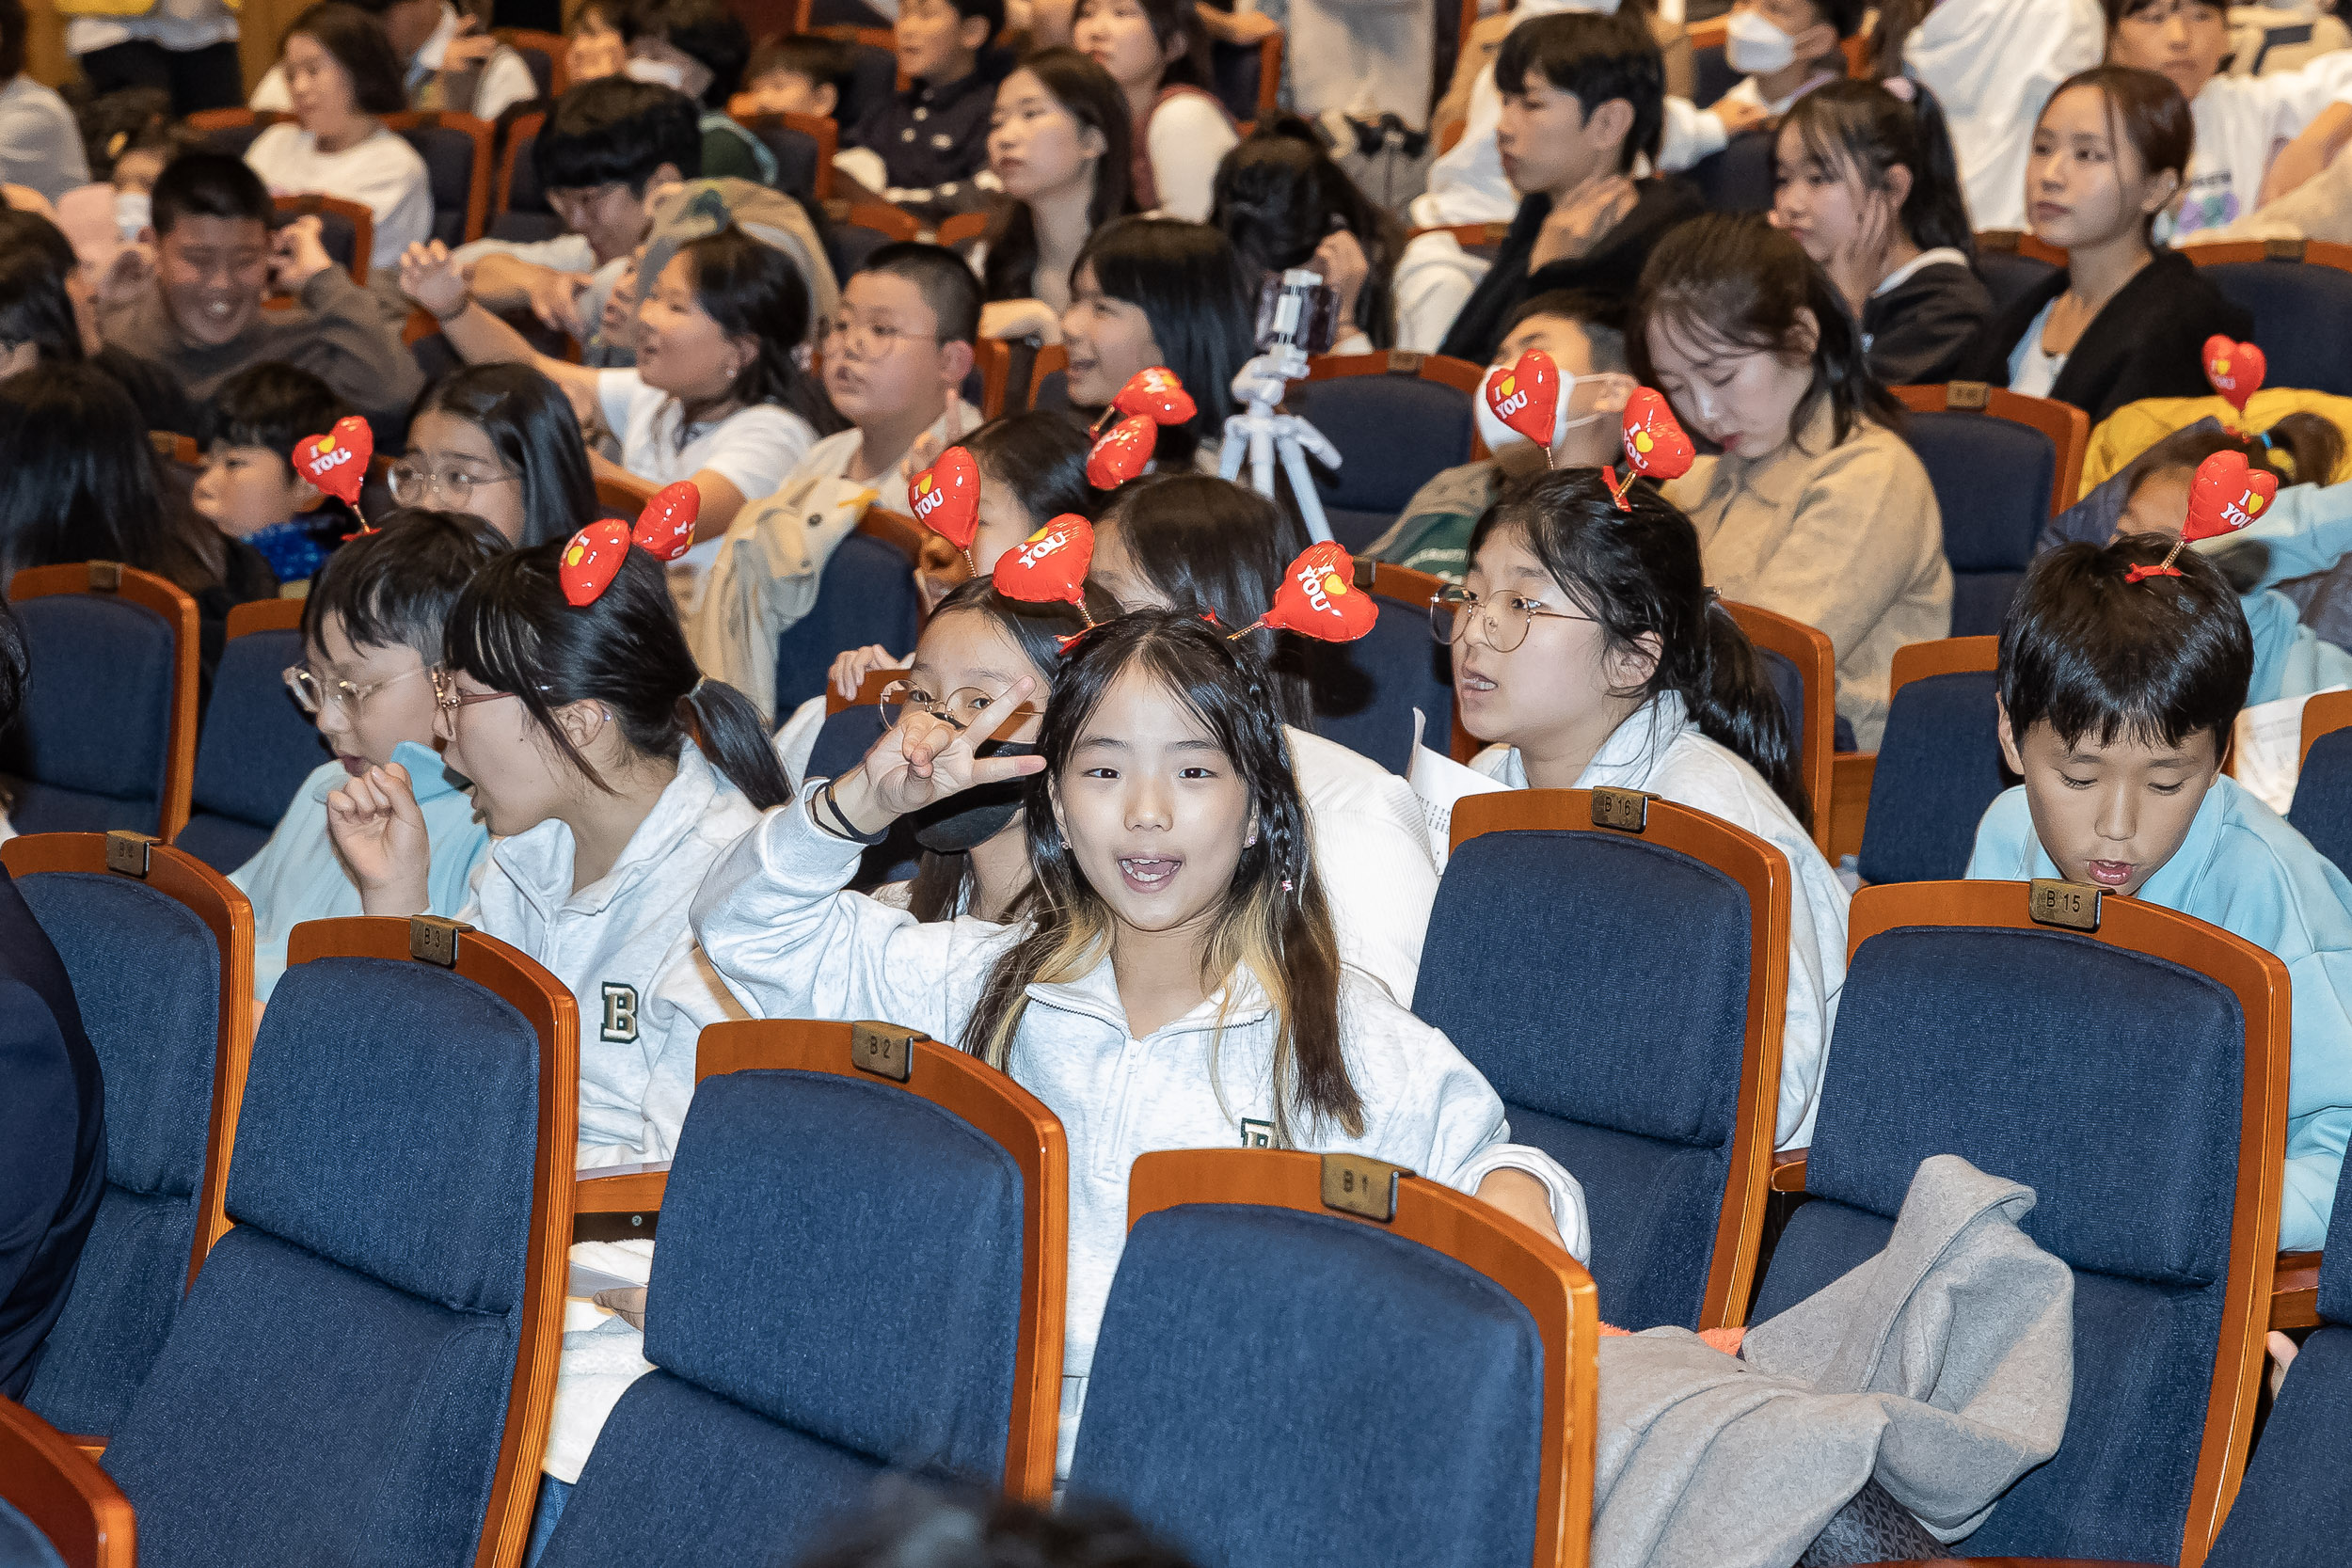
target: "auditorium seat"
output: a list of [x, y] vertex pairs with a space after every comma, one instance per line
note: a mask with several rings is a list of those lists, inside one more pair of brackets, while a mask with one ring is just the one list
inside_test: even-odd
[[1375, 596], [1380, 617], [1365, 636], [1346, 643], [1309, 642], [1298, 651], [1308, 676], [1315, 733], [1353, 750], [1402, 776], [1409, 768], [1415, 709], [1424, 716], [1424, 743], [1445, 754], [1454, 718], [1449, 651], [1430, 637], [1429, 604], [1442, 583], [1435, 576], [1361, 557], [1355, 561], [1355, 585]]
[[2324, 692], [2312, 696], [2304, 706], [2300, 740], [2300, 767], [2287, 820], [2342, 871], [2352, 866], [2352, 692]]
[[1951, 634], [1956, 637], [1997, 635], [2048, 520], [2076, 502], [2089, 435], [2089, 419], [2083, 411], [2050, 399], [2030, 397], [1973, 381], [1891, 388], [1911, 413], [1901, 433], [1929, 473], [1941, 515], [1944, 548], [1953, 578]]
[[103, 1469], [62, 1433], [22, 1406], [0, 1398], [0, 1563], [11, 1568], [135, 1568], [137, 1555], [132, 1507]]
[[1789, 721], [1799, 776], [1813, 811], [1812, 836], [1825, 855], [1829, 853], [1833, 768], [1837, 728], [1836, 710], [1836, 653], [1830, 639], [1817, 628], [1759, 607], [1725, 600], [1722, 603], [1761, 657]]
[[307, 778], [331, 757], [313, 721], [302, 712], [283, 682], [284, 670], [304, 663], [299, 600], [271, 599], [237, 606], [229, 612], [226, 640], [198, 743], [190, 817], [172, 843], [222, 873], [232, 872], [260, 852]]
[[1354, 356], [1319, 356], [1311, 361], [1308, 380], [1292, 384], [1284, 407], [1306, 420], [1330, 441], [1344, 460], [1335, 469], [1309, 460], [1333, 537], [1350, 551], [1360, 551], [1390, 528], [1422, 486], [1441, 470], [1470, 462], [1476, 447], [1472, 405], [1485, 368], [1441, 356], [1386, 352]]
[[1983, 813], [2010, 783], [1997, 740], [1997, 638], [1983, 635], [1899, 647], [1893, 662], [1890, 708], [1879, 752], [1858, 761], [1867, 771], [1867, 816], [1861, 826], [1857, 868], [1863, 880], [1874, 883], [1955, 879], [1964, 875]]

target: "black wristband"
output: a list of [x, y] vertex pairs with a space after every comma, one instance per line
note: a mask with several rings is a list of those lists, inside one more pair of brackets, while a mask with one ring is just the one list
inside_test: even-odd
[[833, 825], [829, 827], [820, 819], [818, 825], [834, 836], [868, 846], [879, 846], [887, 836], [887, 829], [870, 834], [860, 832], [848, 819], [839, 806], [834, 791], [834, 781], [828, 779], [818, 793], [818, 801], [831, 816]]

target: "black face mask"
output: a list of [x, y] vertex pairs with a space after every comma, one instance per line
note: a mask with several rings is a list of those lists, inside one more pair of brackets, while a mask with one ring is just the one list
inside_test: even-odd
[[[910, 816], [915, 840], [923, 848], [939, 853], [966, 852], [997, 834], [1021, 812], [1026, 786], [1025, 777], [969, 788]], [[1035, 742], [995, 741], [984, 743], [977, 752], [983, 758], [1031, 756], [1038, 753]]]

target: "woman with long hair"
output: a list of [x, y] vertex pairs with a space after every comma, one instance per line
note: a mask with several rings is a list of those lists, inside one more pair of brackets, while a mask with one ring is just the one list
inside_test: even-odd
[[1394, 215], [1375, 205], [1325, 150], [1307, 121], [1286, 116], [1254, 132], [1227, 154], [1217, 170], [1208, 224], [1225, 234], [1238, 254], [1252, 298], [1263, 280], [1294, 267], [1317, 271], [1339, 296], [1338, 329], [1332, 353], [1362, 353], [1394, 346], [1393, 273], [1405, 244], [1405, 230]]
[[1071, 277], [1077, 258], [1092, 232], [1130, 210], [1129, 166], [1130, 123], [1118, 85], [1089, 57], [1066, 47], [1042, 49], [1025, 58], [998, 87], [988, 136], [989, 160], [1004, 194], [975, 256], [985, 287], [981, 334], [998, 339], [1030, 337], [1058, 342], [1060, 315], [1072, 302]]

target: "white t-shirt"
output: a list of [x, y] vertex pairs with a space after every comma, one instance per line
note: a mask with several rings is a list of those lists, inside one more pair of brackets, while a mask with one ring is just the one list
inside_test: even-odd
[[[817, 439], [813, 427], [801, 416], [769, 404], [740, 409], [713, 423], [682, 429], [683, 408], [673, 395], [645, 384], [634, 369], [598, 371], [597, 396], [605, 423], [622, 438], [622, 467], [660, 486], [688, 479], [700, 469], [712, 469], [737, 487], [748, 504], [769, 496], [801, 461]], [[679, 598], [681, 614], [691, 614], [699, 601], [702, 582], [723, 540], [716, 535], [694, 546], [671, 567], [671, 586]]]
[[2041, 347], [2043, 332], [2057, 302], [2056, 297], [2034, 317], [2010, 356], [2010, 390], [2025, 395], [2047, 398], [2069, 356], [2045, 354]]
[[2298, 71], [2263, 77], [2215, 76], [2190, 104], [2195, 134], [2185, 198], [2159, 221], [2159, 235], [2176, 242], [2230, 225], [2254, 210], [2263, 178], [2275, 152], [2333, 103], [2352, 103], [2352, 50], [2326, 55]]
[[420, 155], [404, 138], [382, 127], [352, 147], [337, 154], [320, 151], [314, 136], [291, 120], [265, 128], [248, 149], [246, 160], [275, 195], [323, 194], [358, 202], [370, 208], [374, 223], [369, 269], [393, 268], [409, 245], [431, 239], [433, 212], [426, 168]]
[[1147, 125], [1146, 145], [1161, 212], [1192, 222], [1205, 222], [1213, 203], [1213, 182], [1222, 157], [1239, 142], [1238, 135], [1216, 103], [1195, 92], [1172, 94], [1155, 106]]
[[[469, 113], [484, 120], [494, 120], [506, 107], [536, 98], [537, 87], [527, 63], [516, 52], [501, 45], [485, 61]], [[412, 106], [427, 81], [440, 71], [449, 44], [457, 35], [461, 18], [453, 6], [444, 3], [440, 23], [406, 67], [404, 87]], [[291, 113], [293, 105], [281, 65], [273, 65], [256, 87], [248, 102], [252, 109]]]

